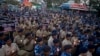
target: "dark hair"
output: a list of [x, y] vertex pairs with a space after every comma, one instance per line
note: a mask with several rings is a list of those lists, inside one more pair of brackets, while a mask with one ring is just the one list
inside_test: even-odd
[[36, 41], [38, 42], [41, 42], [43, 39], [39, 37], [39, 39], [38, 37]]
[[23, 29], [20, 29], [18, 32], [21, 33], [19, 32], [23, 32]]
[[54, 39], [53, 42], [54, 44], [59, 43], [59, 39]]
[[95, 45], [88, 45], [88, 49], [94, 49], [95, 47]]
[[30, 32], [28, 33], [27, 34], [26, 32], [25, 37], [27, 37], [31, 35], [33, 34]]
[[64, 50], [67, 50], [72, 48], [72, 45], [65, 45], [64, 48]]
[[4, 40], [6, 43], [9, 39], [10, 40], [12, 39], [8, 36], [6, 36]]
[[0, 31], [4, 31], [4, 27], [0, 26]]
[[0, 37], [1, 37], [5, 34], [3, 32], [0, 32]]
[[89, 50], [87, 48], [81, 47], [80, 49], [80, 53], [85, 53]]
[[71, 34], [66, 34], [66, 37], [71, 37]]
[[51, 48], [50, 47], [46, 45], [45, 47], [44, 45], [43, 51], [45, 52], [49, 52]]

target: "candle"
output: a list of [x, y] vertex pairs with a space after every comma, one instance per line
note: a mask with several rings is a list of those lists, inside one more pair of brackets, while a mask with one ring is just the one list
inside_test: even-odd
[[21, 42], [23, 41], [21, 40], [20, 40]]
[[57, 49], [58, 53], [60, 51], [58, 47]]

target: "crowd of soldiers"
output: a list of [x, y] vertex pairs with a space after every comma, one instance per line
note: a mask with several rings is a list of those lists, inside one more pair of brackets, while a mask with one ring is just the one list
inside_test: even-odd
[[40, 10], [35, 10], [37, 11], [31, 10], [21, 10], [16, 12], [12, 11], [5, 11], [2, 13], [0, 13], [0, 19], [3, 19], [2, 15], [3, 16], [7, 16], [5, 17], [9, 19], [7, 20], [13, 20], [13, 23], [9, 25], [8, 23], [4, 24], [4, 22], [2, 26], [0, 26], [0, 56], [100, 56], [100, 27], [99, 25], [100, 19], [97, 17], [95, 12], [80, 11], [76, 10], [64, 10], [58, 11], [48, 10], [44, 13]]

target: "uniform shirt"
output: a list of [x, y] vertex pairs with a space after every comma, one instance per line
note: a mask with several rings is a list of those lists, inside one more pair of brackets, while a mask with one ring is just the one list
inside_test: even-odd
[[51, 35], [48, 41], [48, 46], [51, 47], [53, 46], [53, 40], [54, 40], [52, 36]]
[[72, 45], [72, 42], [70, 40], [64, 39], [62, 42], [62, 46], [68, 45]]
[[35, 55], [36, 56], [36, 55], [40, 55], [40, 56], [44, 53], [43, 52], [44, 45], [40, 46], [38, 43], [35, 47], [34, 51]]
[[[31, 41], [27, 39], [26, 39], [23, 41], [24, 47], [25, 50], [27, 50], [27, 51], [32, 51], [35, 43], [35, 41], [34, 40], [31, 40]], [[28, 43], [30, 41], [30, 43]], [[28, 43], [28, 44], [27, 44]]]
[[10, 53], [17, 51], [19, 51], [19, 49], [17, 45], [15, 44], [17, 43], [12, 43], [11, 46], [6, 45], [8, 44], [4, 45], [3, 49], [6, 56], [9, 56]]
[[42, 31], [41, 30], [37, 30], [36, 35], [36, 36], [41, 37], [42, 37]]
[[5, 56], [3, 48], [0, 48], [0, 56]]
[[66, 37], [66, 32], [62, 30], [60, 30], [60, 37], [62, 38]]
[[64, 52], [62, 52], [61, 56], [71, 56], [71, 54]]
[[22, 37], [18, 35], [18, 37], [17, 35], [14, 39], [14, 43], [15, 43], [20, 47], [22, 47], [24, 39], [25, 36], [22, 36]]
[[43, 38], [44, 37], [48, 36], [48, 33], [45, 29], [42, 34], [43, 34]]

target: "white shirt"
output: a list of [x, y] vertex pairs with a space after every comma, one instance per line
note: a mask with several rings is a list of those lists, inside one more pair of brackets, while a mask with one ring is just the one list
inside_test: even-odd
[[51, 35], [48, 41], [48, 46], [51, 47], [53, 46], [53, 40], [54, 40], [52, 36]]
[[72, 42], [70, 40], [64, 39], [62, 42], [62, 46], [68, 45], [72, 45]]
[[3, 49], [6, 56], [9, 56], [10, 53], [17, 51], [19, 51], [19, 49], [17, 45], [15, 44], [17, 43], [12, 43], [11, 46], [6, 45], [8, 44], [4, 45]]

